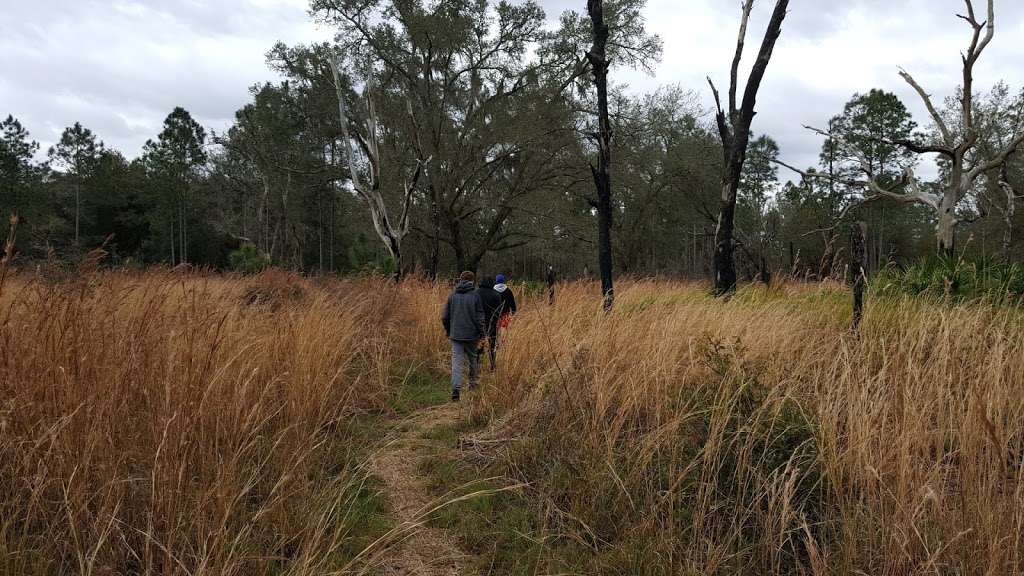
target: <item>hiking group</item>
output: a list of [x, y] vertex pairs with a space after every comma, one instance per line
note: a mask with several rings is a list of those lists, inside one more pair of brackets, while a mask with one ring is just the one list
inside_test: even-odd
[[442, 318], [443, 326], [452, 346], [452, 401], [459, 401], [462, 386], [463, 372], [468, 364], [469, 388], [474, 389], [478, 383], [480, 358], [487, 351], [491, 370], [496, 369], [496, 355], [499, 329], [507, 327], [511, 317], [517, 310], [514, 296], [501, 274], [494, 278], [484, 276], [476, 287], [475, 282], [476, 278], [473, 272], [466, 271], [460, 274], [458, 283], [446, 302]]

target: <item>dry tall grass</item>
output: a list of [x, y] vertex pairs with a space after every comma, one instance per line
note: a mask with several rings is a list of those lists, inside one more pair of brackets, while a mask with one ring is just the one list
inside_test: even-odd
[[[803, 573], [808, 574], [1007, 574], [1024, 572], [1021, 458], [1024, 406], [1024, 322], [1019, 311], [978, 304], [938, 305], [903, 299], [871, 303], [860, 339], [850, 336], [846, 296], [837, 289], [804, 285], [750, 290], [725, 303], [708, 298], [702, 286], [637, 281], [622, 286], [614, 313], [604, 316], [592, 285], [564, 285], [554, 306], [528, 297], [501, 349], [501, 370], [471, 402], [472, 415], [505, 442], [494, 460], [524, 482], [553, 549], [573, 549], [578, 570], [591, 574]], [[371, 280], [320, 284], [276, 273], [247, 280], [167, 272], [93, 273], [57, 284], [16, 276], [0, 297], [0, 573], [316, 574], [347, 570], [365, 519], [359, 517], [360, 457], [369, 441], [352, 426], [359, 414], [384, 411], [410, 365], [445, 366], [447, 350], [438, 319], [445, 288], [411, 281], [399, 287]]]
[[395, 349], [416, 339], [418, 332], [398, 329], [404, 297], [387, 282], [335, 283], [323, 287], [277, 271], [249, 280], [165, 271], [140, 274], [87, 272], [76, 279], [54, 283], [30, 275], [8, 279], [0, 300], [0, 574], [321, 574], [344, 567], [360, 550], [350, 549], [367, 528], [360, 512], [366, 438], [359, 438], [354, 422], [359, 415], [382, 410], [403, 374], [393, 374]]
[[533, 302], [534, 312], [520, 315], [505, 341], [503, 372], [476, 408], [478, 418], [496, 421], [498, 437], [514, 439], [501, 455], [512, 473], [533, 484], [533, 495], [554, 539], [581, 543], [592, 557], [581, 565], [589, 573], [671, 574], [770, 573], [835, 574], [1011, 574], [1024, 572], [1024, 503], [1021, 461], [1024, 427], [1024, 322], [1019, 311], [978, 304], [949, 305], [900, 300], [872, 303], [860, 339], [849, 335], [848, 296], [834, 288], [801, 286], [751, 289], [727, 303], [709, 299], [699, 286], [644, 282], [629, 284], [619, 296], [614, 314], [602, 316], [590, 286], [565, 287], [555, 307]]

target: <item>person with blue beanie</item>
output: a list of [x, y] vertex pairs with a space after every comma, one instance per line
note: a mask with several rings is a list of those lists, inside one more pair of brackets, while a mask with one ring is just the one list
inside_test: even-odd
[[496, 283], [492, 289], [499, 294], [501, 298], [501, 304], [498, 311], [498, 320], [491, 338], [491, 366], [493, 371], [498, 337], [498, 328], [507, 328], [510, 324], [512, 316], [517, 312], [517, 307], [515, 298], [513, 293], [506, 283], [506, 277], [502, 274], [498, 274], [495, 279]]

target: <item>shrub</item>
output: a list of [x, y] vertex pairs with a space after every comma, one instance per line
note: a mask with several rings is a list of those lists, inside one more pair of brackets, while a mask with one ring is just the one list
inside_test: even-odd
[[270, 259], [268, 255], [259, 251], [259, 250], [253, 243], [245, 243], [237, 250], [230, 253], [229, 258], [229, 265], [231, 270], [244, 274], [258, 274], [270, 266]]
[[972, 261], [942, 256], [932, 256], [903, 267], [891, 266], [880, 272], [872, 281], [872, 289], [879, 294], [904, 294], [918, 296], [951, 297], [957, 299], [985, 298], [1000, 302], [1018, 299], [1024, 295], [1024, 267], [1019, 265], [988, 261]]

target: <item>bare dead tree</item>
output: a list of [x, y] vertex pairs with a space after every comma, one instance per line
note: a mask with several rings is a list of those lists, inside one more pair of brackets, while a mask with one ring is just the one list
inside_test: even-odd
[[756, 97], [782, 27], [788, 8], [788, 0], [777, 0], [759, 51], [743, 91], [742, 101], [737, 109], [738, 71], [742, 58], [748, 25], [755, 0], [744, 0], [738, 39], [730, 74], [728, 110], [723, 110], [720, 95], [712, 80], [708, 78], [717, 106], [716, 120], [723, 149], [724, 167], [719, 213], [716, 230], [715, 251], [713, 260], [714, 290], [717, 295], [727, 295], [736, 289], [735, 237], [735, 214], [738, 188], [750, 138], [750, 129], [755, 113]]
[[[937, 193], [924, 191], [910, 168], [895, 183], [884, 184], [867, 172], [866, 159], [858, 157], [865, 179], [836, 180], [865, 191], [864, 197], [852, 205], [858, 205], [884, 198], [906, 203], [916, 203], [929, 207], [937, 216], [936, 237], [938, 253], [953, 256], [956, 226], [965, 221], [965, 217], [957, 214], [957, 208], [974, 191], [979, 179], [1003, 168], [1010, 157], [1024, 141], [1024, 131], [1017, 134], [1003, 147], [987, 158], [979, 158], [972, 153], [979, 144], [980, 137], [975, 120], [973, 68], [995, 35], [995, 0], [987, 0], [987, 18], [980, 22], [972, 0], [965, 0], [966, 14], [956, 15], [968, 23], [972, 31], [971, 41], [966, 51], [961, 54], [963, 81], [959, 114], [960, 133], [955, 133], [935, 106], [931, 96], [906, 70], [901, 70], [900, 75], [914, 90], [922, 100], [939, 134], [936, 142], [924, 143], [906, 139], [895, 140], [890, 142], [918, 155], [937, 154], [948, 163]], [[855, 149], [837, 135], [806, 126], [810, 130], [835, 140], [850, 150]], [[805, 177], [827, 179], [832, 177], [824, 174], [810, 174], [787, 165], [781, 164]]]
[[607, 46], [610, 33], [608, 26], [604, 19], [603, 0], [588, 0], [587, 6], [593, 32], [593, 46], [586, 56], [590, 64], [597, 93], [598, 115], [598, 131], [595, 137], [599, 150], [597, 166], [590, 164], [598, 197], [590, 202], [598, 213], [598, 250], [604, 310], [609, 311], [613, 307], [614, 298], [611, 229], [613, 225], [613, 218], [611, 198], [611, 141], [612, 135], [608, 107], [608, 91], [607, 82], [609, 63], [607, 56]]
[[373, 98], [373, 73], [368, 73], [364, 94], [367, 106], [367, 116], [365, 124], [365, 135], [357, 132], [355, 136], [369, 164], [367, 179], [363, 181], [356, 163], [349, 127], [350, 120], [346, 110], [343, 86], [341, 82], [340, 58], [335, 58], [332, 67], [339, 106], [339, 117], [353, 188], [369, 209], [375, 231], [385, 246], [395, 265], [394, 280], [400, 281], [403, 273], [402, 243], [410, 230], [410, 216], [412, 200], [423, 169], [424, 161], [418, 161], [413, 175], [403, 183], [402, 207], [397, 226], [391, 222], [382, 189], [381, 168], [382, 162], [379, 141], [378, 120]]
[[1003, 222], [1002, 256], [1004, 260], [1009, 261], [1012, 244], [1013, 234], [1013, 221], [1016, 211], [1016, 202], [1024, 198], [1024, 194], [1018, 193], [1014, 186], [1010, 184], [1006, 168], [1004, 164], [1000, 173], [999, 186], [1005, 196], [1005, 206], [996, 205], [1002, 214]]

